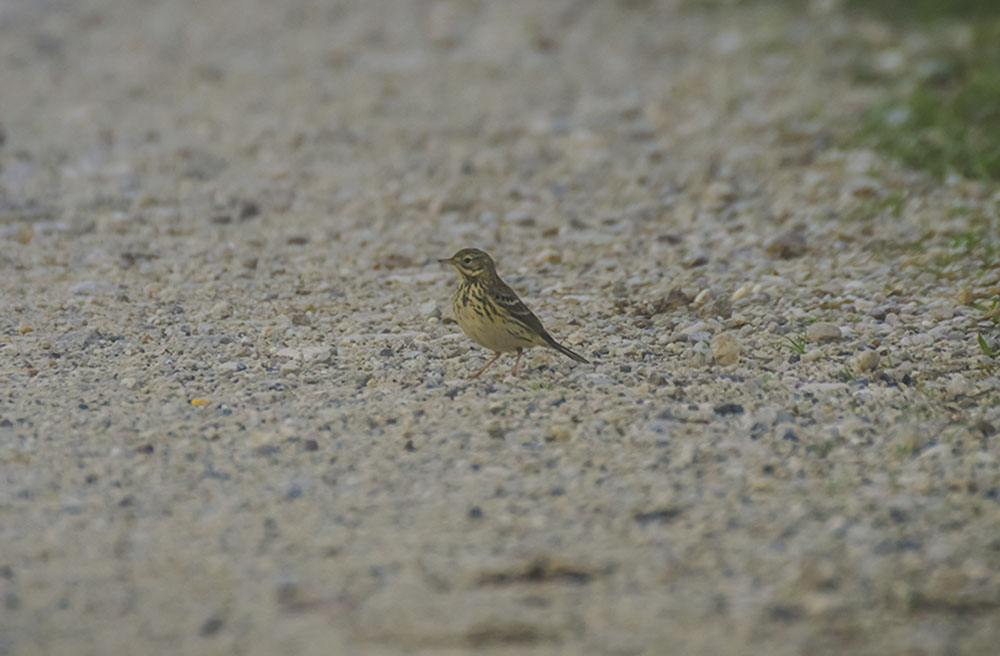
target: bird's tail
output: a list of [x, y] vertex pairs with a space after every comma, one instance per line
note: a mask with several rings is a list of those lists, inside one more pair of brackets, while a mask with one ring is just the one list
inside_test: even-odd
[[583, 364], [589, 364], [588, 360], [568, 348], [557, 342], [550, 336], [546, 334], [546, 343], [552, 348], [572, 359]]

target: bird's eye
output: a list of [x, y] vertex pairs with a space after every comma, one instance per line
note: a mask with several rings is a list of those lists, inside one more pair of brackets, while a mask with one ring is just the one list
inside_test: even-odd
[[465, 257], [463, 261], [466, 264], [470, 264], [472, 260], [471, 261], [471, 257]]

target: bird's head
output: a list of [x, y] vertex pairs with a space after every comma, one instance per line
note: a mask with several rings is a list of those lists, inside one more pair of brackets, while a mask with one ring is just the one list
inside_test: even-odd
[[475, 279], [485, 274], [490, 273], [495, 271], [495, 265], [491, 257], [484, 251], [474, 248], [466, 248], [458, 251], [451, 258], [438, 260], [440, 263], [449, 264], [455, 267], [464, 278]]

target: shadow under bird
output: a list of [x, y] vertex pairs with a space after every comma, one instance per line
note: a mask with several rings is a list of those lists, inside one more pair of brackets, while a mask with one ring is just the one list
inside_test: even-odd
[[516, 352], [516, 358], [511, 374], [517, 376], [517, 367], [524, 349], [534, 346], [547, 346], [578, 362], [589, 364], [588, 360], [559, 343], [546, 331], [541, 322], [526, 306], [512, 289], [498, 276], [493, 259], [484, 251], [472, 247], [457, 251], [451, 258], [437, 260], [441, 263], [453, 265], [460, 277], [460, 284], [452, 299], [454, 318], [463, 332], [475, 342], [495, 352], [495, 356], [470, 378], [479, 378], [503, 353]]

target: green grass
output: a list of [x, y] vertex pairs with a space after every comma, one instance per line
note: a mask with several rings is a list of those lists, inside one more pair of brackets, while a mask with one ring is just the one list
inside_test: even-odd
[[991, 359], [997, 359], [1000, 355], [1000, 344], [989, 345], [981, 333], [977, 333], [977, 342], [980, 349], [983, 354]]
[[[1000, 266], [1000, 233], [994, 225], [995, 221], [984, 214], [976, 213], [966, 217], [967, 231], [926, 231], [914, 240], [905, 242], [874, 242], [868, 246], [875, 253], [892, 259], [903, 257], [903, 265], [916, 267], [921, 270], [930, 272], [942, 279], [961, 279], [980, 276]], [[991, 308], [976, 306], [984, 312]]]
[[[875, 2], [852, 0], [847, 6], [859, 12], [882, 17], [893, 25], [926, 32], [930, 39], [941, 43], [930, 56], [912, 63], [900, 82], [887, 90], [886, 97], [867, 112], [860, 123], [858, 139], [912, 168], [926, 170], [939, 177], [954, 173], [966, 178], [992, 182], [1000, 181], [1000, 2], [979, 0], [945, 2], [941, 0], [883, 0]], [[948, 40], [943, 34], [947, 25], [963, 20], [971, 21], [972, 37], [965, 48], [959, 49], [944, 45]]]
[[856, 380], [856, 375], [849, 367], [845, 366], [839, 371], [835, 374], [835, 378], [839, 381], [844, 383], [848, 383], [852, 382]]
[[992, 319], [995, 324], [1000, 328], [1000, 293], [992, 299], [992, 300], [989, 304], [973, 303], [972, 307], [984, 313], [986, 317]]
[[988, 218], [976, 216], [967, 220], [971, 230], [942, 234], [950, 243], [935, 256], [933, 264], [940, 268], [956, 265], [967, 273], [981, 274], [1000, 264], [1000, 238]]
[[[870, 109], [850, 128], [855, 146], [872, 147], [914, 169], [925, 170], [940, 178], [953, 174], [990, 183], [1000, 182], [1000, 0], [844, 0], [842, 8], [851, 21], [878, 20], [891, 30], [891, 43], [906, 43], [908, 35], [918, 34], [921, 40], [934, 45], [915, 52], [906, 50], [905, 71], [887, 74], [870, 66], [880, 52], [865, 47], [857, 73], [860, 81], [878, 85], [885, 90], [883, 99]], [[804, 0], [687, 0], [688, 7], [712, 10], [749, 6], [788, 12], [805, 11], [810, 4]], [[971, 39], [958, 48], [951, 27], [961, 23], [971, 28]], [[878, 210], [877, 203], [888, 202], [897, 216], [904, 198], [896, 196], [885, 201], [877, 198], [867, 210]]]
[[844, 6], [851, 11], [867, 13], [890, 21], [907, 21], [927, 23], [958, 19], [963, 20], [971, 20], [986, 19], [1000, 15], [1000, 8], [995, 0], [847, 0]]
[[788, 336], [784, 336], [782, 341], [778, 343], [783, 347], [799, 355], [803, 355], [805, 353], [806, 339], [804, 335], [798, 339]]

